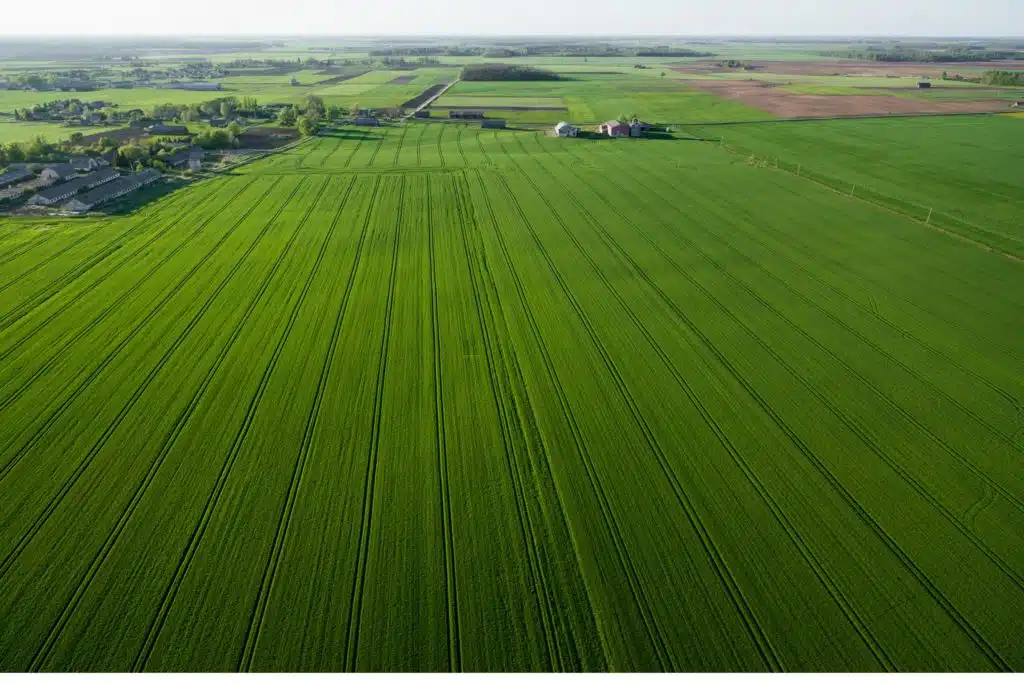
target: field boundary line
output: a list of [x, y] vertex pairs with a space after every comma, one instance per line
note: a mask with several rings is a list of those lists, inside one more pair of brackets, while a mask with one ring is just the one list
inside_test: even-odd
[[343, 145], [344, 139], [342, 138], [338, 138], [334, 147], [329, 153], [324, 156], [320, 163], [320, 168], [325, 168], [327, 163], [329, 159], [335, 155]]
[[397, 145], [392, 161], [392, 167], [398, 167], [399, 157], [401, 151], [406, 137], [408, 133], [408, 126], [404, 126], [402, 133], [399, 137], [398, 145]]
[[364, 166], [367, 169], [371, 169], [377, 156], [382, 149], [384, 145], [385, 140], [390, 136], [390, 132], [384, 132], [379, 139], [371, 154], [370, 158]]
[[[192, 532], [169, 584], [164, 592], [156, 613], [148, 629], [143, 643], [135, 659], [132, 670], [136, 672], [143, 671], [147, 665], [174, 601], [201, 543], [238, 455], [250, 429], [290, 329], [286, 328], [280, 337], [263, 372], [255, 393], [250, 400], [244, 416], [195, 528]], [[269, 272], [265, 276], [254, 298], [255, 303], [261, 300], [295, 241], [302, 227], [318, 202], [312, 201], [303, 218], [299, 221]], [[291, 203], [304, 181], [299, 181], [286, 201], [282, 202], [274, 216], [266, 223], [260, 238], [276, 223], [286, 207]], [[256, 246], [258, 239], [243, 256], [238, 259], [223, 284], [232, 277]]]
[[403, 178], [400, 185], [392, 251], [392, 259], [375, 392], [371, 440], [364, 486], [363, 508], [360, 525], [360, 544], [353, 580], [346, 648], [347, 669], [354, 672], [357, 668], [361, 615], [372, 526], [377, 464], [379, 460], [385, 389], [391, 336], [402, 224], [405, 212], [404, 201], [407, 181]]
[[[260, 202], [256, 202], [239, 220], [191, 270], [179, 281], [178, 285], [163, 298], [101, 362], [87, 376], [77, 387], [49, 416], [30, 439], [16, 452], [14, 456], [0, 467], [0, 483], [4, 480], [11, 470], [34, 446], [75, 400], [81, 392], [91, 384], [113, 360], [156, 315], [169, 300], [180, 291], [181, 286], [191, 278], [212, 256], [245, 218], [253, 212]], [[175, 320], [176, 321], [185, 314], [184, 310]]]
[[[250, 671], [252, 665], [284, 547], [287, 542], [293, 513], [321, 411], [322, 401], [336, 349], [341, 326], [348, 303], [347, 295], [351, 290], [346, 286], [344, 299], [335, 320], [331, 337], [318, 380], [313, 402], [309, 411], [299, 452], [270, 553], [263, 575], [259, 592], [254, 604], [245, 643], [237, 667], [239, 671]], [[352, 177], [338, 206], [324, 242], [304, 286], [289, 322], [288, 329], [292, 326], [322, 265], [329, 246], [356, 182]], [[358, 268], [363, 242], [360, 238], [350, 275], [351, 280]]]

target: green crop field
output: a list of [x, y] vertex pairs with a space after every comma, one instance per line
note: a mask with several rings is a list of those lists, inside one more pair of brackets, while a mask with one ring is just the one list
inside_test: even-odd
[[1024, 168], [1019, 164], [1024, 145], [1016, 122], [1004, 116], [982, 115], [888, 119], [772, 123], [714, 127], [687, 127], [687, 131], [710, 138], [724, 138], [725, 145], [768, 163], [810, 176], [843, 192], [851, 192], [925, 221], [931, 212], [931, 222], [964, 236], [1019, 257], [1024, 257]]
[[0, 143], [21, 142], [28, 142], [40, 135], [49, 142], [56, 142], [70, 138], [73, 133], [78, 132], [89, 136], [115, 129], [119, 126], [107, 127], [98, 126], [80, 127], [69, 127], [54, 123], [31, 122], [0, 121]]
[[[593, 670], [983, 671], [1024, 669], [1024, 481], [1019, 474], [1024, 447], [1024, 263], [713, 143], [688, 140], [554, 139], [533, 131], [494, 131], [447, 123], [339, 130], [290, 151], [193, 185], [126, 217], [0, 221], [0, 671]], [[896, 161], [940, 194], [951, 192], [938, 171], [970, 182], [975, 221], [1011, 234], [1010, 211], [997, 209], [996, 192], [1019, 206], [1021, 189], [980, 183], [1020, 171], [1003, 128], [977, 133], [930, 121], [844, 129], [751, 127], [745, 142], [768, 145], [784, 135], [839, 169]], [[993, 155], [986, 177], [969, 153], [977, 144]], [[914, 201], [915, 186], [877, 176]]]

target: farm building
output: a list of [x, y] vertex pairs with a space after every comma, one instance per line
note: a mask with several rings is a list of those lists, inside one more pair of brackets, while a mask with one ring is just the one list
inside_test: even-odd
[[193, 147], [188, 150], [189, 157], [188, 164], [190, 170], [194, 172], [198, 172], [202, 170], [202, 165], [204, 158], [205, 160], [206, 153], [204, 149], [200, 147]]
[[20, 169], [8, 169], [7, 171], [0, 175], [0, 188], [6, 187], [23, 181], [33, 177], [33, 173], [25, 167]]
[[477, 110], [451, 110], [449, 113], [449, 119], [464, 119], [479, 120], [485, 118], [483, 111]]
[[190, 134], [187, 126], [177, 125], [155, 124], [145, 129], [145, 130], [152, 135], [165, 135], [184, 136]]
[[506, 121], [502, 119], [485, 119], [481, 121], [481, 128], [494, 129], [502, 129], [506, 128]]
[[421, 109], [414, 113], [414, 117], [419, 119], [430, 118], [431, 114], [429, 110], [425, 109]]
[[76, 177], [78, 172], [74, 166], [67, 163], [57, 164], [48, 165], [40, 174], [41, 178], [55, 182], [60, 182], [70, 180]]
[[1024, 100], [1020, 100], [1022, 101], [1016, 101], [1011, 104], [1011, 107], [1018, 108], [1024, 108]]
[[633, 119], [629, 125], [629, 133], [630, 137], [642, 137], [651, 127], [651, 125], [637, 119]]
[[917, 85], [919, 89], [926, 89], [931, 88], [931, 83], [926, 81], [922, 81], [917, 83]]
[[65, 209], [74, 212], [85, 212], [101, 204], [115, 200], [154, 182], [160, 178], [160, 174], [153, 169], [147, 169], [139, 173], [119, 178], [101, 187], [74, 198], [65, 205]]
[[51, 206], [68, 199], [84, 190], [91, 190], [104, 184], [113, 181], [119, 177], [118, 173], [111, 169], [103, 169], [74, 179], [69, 182], [47, 188], [39, 192], [28, 201], [29, 205], [46, 206]]
[[368, 126], [375, 127], [380, 125], [379, 119], [373, 116], [357, 116], [353, 121], [353, 125], [360, 126]]
[[197, 159], [200, 165], [205, 156], [205, 150], [198, 147], [194, 147], [186, 149], [182, 149], [167, 156], [162, 159], [170, 168], [182, 168], [188, 165], [191, 169], [194, 164], [191, 163], [193, 159]]
[[555, 125], [554, 131], [556, 136], [561, 137], [578, 137], [579, 129], [567, 122], [562, 121]]
[[630, 128], [629, 124], [623, 123], [617, 120], [611, 120], [599, 125], [598, 132], [603, 135], [607, 135], [610, 137], [628, 137], [630, 134]]
[[69, 163], [79, 172], [86, 172], [100, 168], [110, 166], [106, 160], [99, 157], [91, 157], [84, 155], [71, 156]]

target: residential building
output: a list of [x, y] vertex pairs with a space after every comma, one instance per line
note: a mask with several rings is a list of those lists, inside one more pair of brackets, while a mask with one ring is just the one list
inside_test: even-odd
[[563, 121], [557, 124], [554, 129], [555, 135], [559, 137], [578, 137], [579, 129], [571, 124]]
[[420, 109], [415, 112], [414, 115], [415, 118], [423, 119], [431, 117], [431, 112], [427, 109]]
[[64, 164], [51, 164], [44, 168], [40, 175], [41, 178], [55, 182], [61, 182], [73, 179], [77, 176], [78, 172], [74, 166], [65, 162]]
[[599, 125], [598, 131], [600, 134], [607, 135], [610, 137], [628, 137], [630, 134], [630, 126], [617, 120], [611, 120]]
[[69, 162], [78, 172], [86, 172], [110, 166], [107, 160], [101, 157], [92, 157], [85, 155], [76, 155], [71, 157]]
[[34, 177], [34, 174], [26, 168], [8, 168], [8, 170], [0, 175], [0, 188], [5, 187], [19, 183]]
[[637, 119], [633, 119], [629, 125], [629, 137], [641, 137], [651, 128], [650, 124], [641, 121]]
[[103, 186], [74, 198], [63, 207], [67, 210], [74, 212], [86, 212], [99, 205], [117, 199], [126, 195], [154, 182], [160, 178], [160, 174], [155, 169], [147, 169], [139, 173], [119, 178]]
[[51, 206], [68, 199], [85, 190], [91, 190], [119, 178], [119, 174], [111, 169], [103, 169], [75, 179], [69, 182], [47, 188], [41, 191], [30, 199], [28, 203], [32, 205]]

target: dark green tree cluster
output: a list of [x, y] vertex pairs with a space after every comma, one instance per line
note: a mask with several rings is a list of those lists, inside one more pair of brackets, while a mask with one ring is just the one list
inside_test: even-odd
[[469, 64], [463, 68], [461, 79], [467, 81], [554, 81], [561, 80], [560, 76], [553, 72], [531, 66], [496, 63]]

